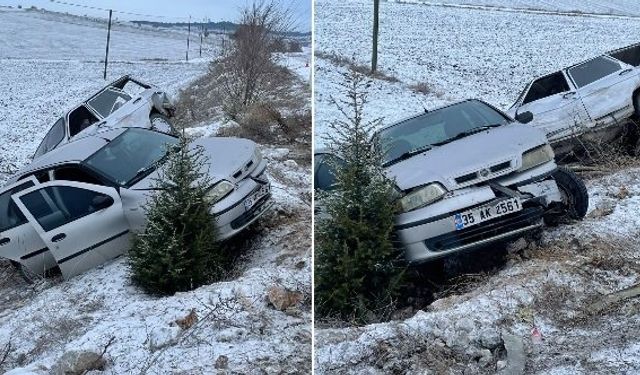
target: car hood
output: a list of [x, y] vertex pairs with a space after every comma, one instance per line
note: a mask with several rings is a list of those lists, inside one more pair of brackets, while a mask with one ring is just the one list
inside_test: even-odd
[[463, 183], [456, 182], [456, 178], [496, 166], [509, 161], [512, 166], [494, 174], [490, 174], [485, 180], [489, 180], [505, 174], [516, 169], [520, 166], [523, 152], [548, 142], [543, 133], [533, 127], [518, 123], [513, 123], [508, 125], [490, 129], [437, 147], [408, 159], [389, 166], [386, 171], [388, 177], [394, 179], [398, 187], [403, 191], [434, 182], [439, 182], [448, 190], [452, 190], [462, 187]]
[[[203, 167], [203, 171], [209, 175], [212, 183], [214, 183], [224, 179], [234, 183], [243, 178], [250, 172], [249, 166], [247, 164], [253, 161], [250, 167], [257, 166], [258, 162], [253, 160], [255, 157], [256, 143], [247, 139], [219, 137], [213, 137], [209, 138], [201, 138], [194, 141], [190, 146], [192, 150], [198, 147], [202, 147], [204, 155], [207, 159], [208, 164]], [[152, 173], [131, 187], [138, 190], [152, 188], [154, 184], [154, 180], [159, 177], [160, 172], [156, 170]]]

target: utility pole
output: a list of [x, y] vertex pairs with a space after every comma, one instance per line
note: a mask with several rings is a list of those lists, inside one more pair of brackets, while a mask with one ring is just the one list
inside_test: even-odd
[[189, 59], [189, 52], [190, 38], [191, 20], [191, 16], [189, 16], [188, 31], [187, 45], [186, 56], [186, 60], [188, 63]]
[[106, 80], [107, 74], [108, 56], [109, 52], [110, 36], [112, 17], [112, 11], [110, 8], [109, 12], [108, 31], [107, 36], [106, 51], [105, 56], [104, 73], [103, 77], [105, 81]]
[[378, 41], [379, 17], [379, 0], [374, 0], [374, 8], [373, 31], [373, 44], [372, 53], [371, 72], [372, 74], [376, 72], [377, 68]]

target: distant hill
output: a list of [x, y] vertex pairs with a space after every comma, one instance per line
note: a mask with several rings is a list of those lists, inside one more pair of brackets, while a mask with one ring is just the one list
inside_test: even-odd
[[[191, 25], [192, 29], [197, 29], [203, 27], [211, 32], [219, 32], [232, 33], [238, 29], [239, 24], [227, 21], [223, 21], [219, 22], [192, 22]], [[131, 21], [129, 22], [136, 24], [162, 28], [187, 28], [189, 24], [185, 22], [162, 22], [138, 20]], [[290, 37], [299, 38], [310, 37], [312, 33], [308, 32], [287, 32], [286, 35]]]

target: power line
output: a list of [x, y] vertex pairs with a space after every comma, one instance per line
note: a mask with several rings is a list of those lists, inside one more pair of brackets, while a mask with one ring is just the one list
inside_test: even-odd
[[58, 4], [77, 7], [94, 10], [105, 11], [107, 12], [111, 10], [115, 13], [143, 17], [157, 18], [168, 19], [168, 18], [181, 20], [185, 20], [185, 21], [189, 19], [189, 17], [169, 17], [162, 15], [155, 15], [138, 13], [122, 11], [114, 9], [110, 9], [92, 6], [80, 4], [77, 4], [69, 2], [57, 0], [50, 0], [50, 2]]

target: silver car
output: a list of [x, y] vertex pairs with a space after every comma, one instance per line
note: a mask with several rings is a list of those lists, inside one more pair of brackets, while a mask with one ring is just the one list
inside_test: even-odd
[[[461, 251], [485, 246], [495, 241], [511, 239], [541, 228], [544, 221], [554, 224], [567, 217], [579, 219], [585, 215], [588, 207], [588, 197], [584, 183], [570, 171], [558, 168], [554, 161], [554, 154], [544, 134], [533, 127], [515, 122], [504, 113], [479, 100], [467, 100], [413, 117], [381, 129], [374, 136], [376, 143], [386, 150], [384, 165], [387, 176], [395, 181], [400, 195], [400, 208], [395, 221], [395, 231], [404, 248], [406, 260], [412, 263], [419, 263]], [[341, 164], [339, 156], [320, 149], [315, 158], [315, 189], [327, 191], [335, 188], [335, 168]]]
[[73, 138], [90, 127], [101, 126], [115, 126], [144, 127], [151, 128], [171, 134], [175, 130], [168, 119], [173, 116], [175, 108], [169, 96], [157, 87], [143, 82], [127, 75], [122, 77], [106, 86], [87, 100], [66, 113], [54, 123], [38, 147], [34, 155], [34, 159], [68, 142]]
[[557, 152], [564, 153], [570, 151], [575, 143], [570, 141], [577, 136], [589, 136], [604, 142], [613, 139], [621, 134], [627, 121], [632, 115], [640, 115], [640, 44], [616, 50], [535, 79], [524, 89], [507, 113], [518, 119], [521, 114], [530, 118], [531, 124], [545, 132], [549, 140]]
[[[148, 128], [95, 128], [38, 158], [20, 171], [0, 191], [0, 257], [8, 259], [24, 271], [41, 275], [53, 267], [59, 267], [64, 277], [69, 278], [122, 254], [130, 247], [132, 233], [142, 231], [146, 225], [145, 204], [153, 191], [153, 180], [159, 177], [159, 170], [168, 150], [167, 146], [179, 142], [175, 136], [149, 129]], [[217, 215], [219, 238], [226, 239], [236, 235], [260, 217], [272, 204], [269, 182], [266, 175], [266, 162], [253, 141], [235, 138], [204, 138], [194, 141], [193, 147], [201, 146], [210, 161], [207, 171], [213, 184], [209, 193], [213, 213]]]

